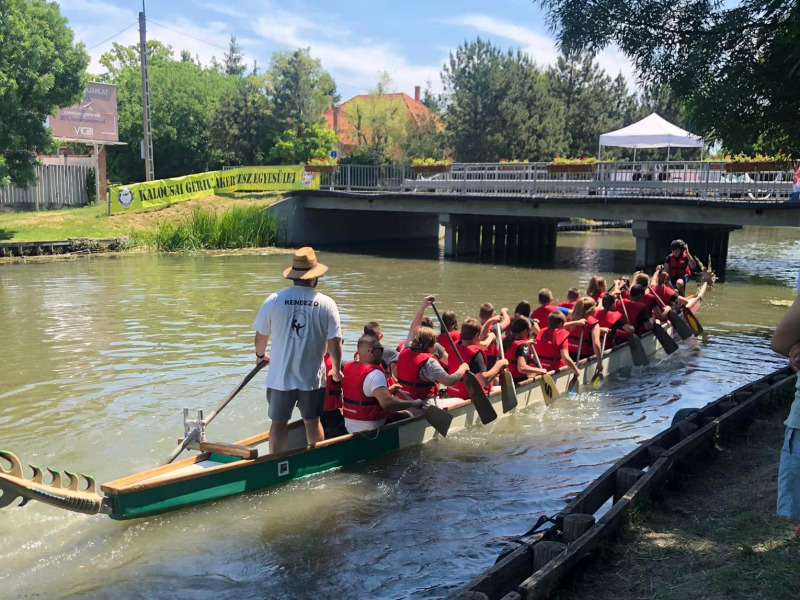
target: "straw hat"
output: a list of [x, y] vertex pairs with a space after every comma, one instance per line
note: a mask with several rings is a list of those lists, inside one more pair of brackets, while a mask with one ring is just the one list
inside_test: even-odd
[[312, 247], [303, 247], [296, 251], [293, 257], [292, 266], [285, 269], [282, 277], [293, 280], [297, 279], [304, 280], [314, 279], [321, 276], [328, 270], [327, 266], [317, 262], [316, 256]]

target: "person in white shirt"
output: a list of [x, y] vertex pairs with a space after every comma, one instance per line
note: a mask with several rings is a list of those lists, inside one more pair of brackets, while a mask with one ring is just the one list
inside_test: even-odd
[[[266, 383], [271, 423], [269, 441], [270, 453], [279, 453], [285, 450], [288, 442], [288, 425], [293, 409], [297, 404], [304, 422], [308, 444], [313, 446], [325, 439], [320, 420], [324, 405], [326, 376], [324, 358], [327, 349], [332, 361], [330, 374], [336, 382], [342, 379], [341, 360], [342, 336], [338, 308], [331, 298], [315, 290], [319, 279], [329, 268], [318, 262], [313, 248], [303, 247], [294, 254], [292, 266], [284, 270], [283, 277], [293, 281], [293, 286], [272, 294], [265, 300], [254, 321], [256, 362], [266, 361], [270, 362]], [[270, 355], [265, 354], [270, 336], [272, 340]]]

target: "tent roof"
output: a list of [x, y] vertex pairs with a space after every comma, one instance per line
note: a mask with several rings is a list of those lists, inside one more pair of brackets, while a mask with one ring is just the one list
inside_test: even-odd
[[600, 145], [633, 148], [686, 147], [703, 147], [703, 139], [680, 128], [664, 119], [655, 112], [641, 120], [626, 127], [600, 136]]

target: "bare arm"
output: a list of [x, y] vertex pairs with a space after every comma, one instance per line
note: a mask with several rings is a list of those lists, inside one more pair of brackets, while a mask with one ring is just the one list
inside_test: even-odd
[[505, 367], [508, 365], [508, 360], [504, 358], [500, 358], [492, 368], [484, 372], [476, 374], [477, 379], [482, 386], [488, 386], [500, 372]]
[[[511, 323], [511, 317], [507, 308], [504, 307], [500, 309], [501, 317], [500, 325], [501, 331], [505, 331], [509, 327]], [[529, 316], [528, 314], [524, 316]]]
[[598, 324], [591, 329], [592, 343], [595, 357], [600, 357], [602, 352], [600, 340], [601, 336], [601, 328]]
[[771, 346], [772, 350], [784, 356], [789, 356], [791, 348], [800, 341], [800, 293], [798, 293], [793, 303], [781, 319], [777, 325], [771, 341]]
[[332, 377], [334, 381], [341, 381], [343, 375], [341, 367], [342, 347], [342, 338], [335, 338], [327, 339], [327, 350], [331, 357], [332, 367], [329, 375]]
[[412, 320], [408, 334], [404, 345], [408, 345], [413, 338], [416, 331], [420, 326], [425, 311], [430, 304], [435, 301], [435, 296], [426, 296], [421, 303], [416, 314]]
[[561, 356], [563, 361], [576, 375], [580, 374], [579, 370], [576, 364], [571, 357], [565, 344], [561, 349]]
[[397, 397], [390, 393], [388, 387], [384, 387], [375, 388], [373, 392], [375, 398], [383, 409], [389, 412], [396, 412], [396, 411], [422, 407], [423, 401], [418, 399], [412, 400], [405, 400]]
[[266, 348], [268, 343], [269, 337], [268, 335], [264, 335], [257, 332], [256, 331], [254, 340], [254, 344], [256, 356], [256, 364], [265, 360], [269, 362], [269, 357], [266, 353]]
[[691, 253], [688, 244], [686, 244], [685, 250], [687, 255], [689, 265], [692, 269], [696, 269], [699, 267], [698, 266]]
[[439, 376], [436, 380], [436, 382], [442, 385], [449, 387], [454, 385], [460, 381], [463, 377], [465, 373], [469, 368], [466, 363], [462, 363], [454, 373], [450, 374], [445, 373]]
[[520, 372], [529, 375], [533, 375], [546, 373], [545, 369], [528, 365], [526, 360], [524, 356], [517, 356], [517, 367]]

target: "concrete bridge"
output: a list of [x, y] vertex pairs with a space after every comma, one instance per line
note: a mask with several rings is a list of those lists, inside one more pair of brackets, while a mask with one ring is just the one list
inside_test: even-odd
[[709, 254], [717, 270], [724, 271], [730, 231], [746, 225], [800, 227], [800, 204], [781, 201], [660, 196], [606, 196], [590, 195], [532, 197], [523, 195], [489, 195], [412, 192], [363, 193], [307, 190], [296, 192], [271, 208], [285, 226], [286, 242], [291, 245], [329, 245], [408, 240], [434, 241], [439, 239], [440, 226], [444, 227], [445, 255], [499, 260], [529, 257], [533, 260], [547, 259], [553, 255], [556, 246], [557, 222], [573, 218], [633, 221], [632, 233], [636, 238], [636, 266], [652, 267], [661, 262], [668, 251], [670, 240], [680, 237], [688, 242], [693, 253], [705, 260]]

